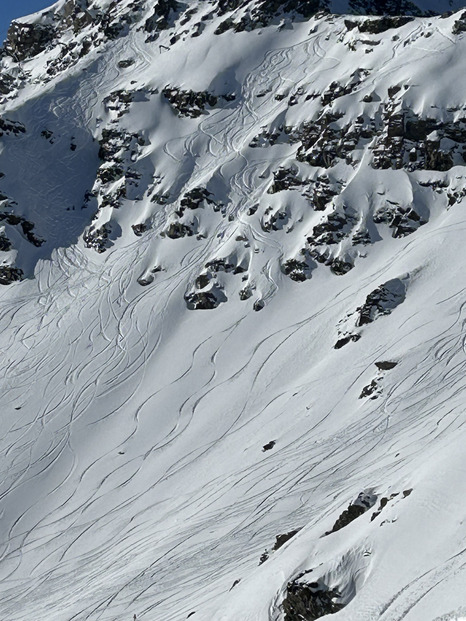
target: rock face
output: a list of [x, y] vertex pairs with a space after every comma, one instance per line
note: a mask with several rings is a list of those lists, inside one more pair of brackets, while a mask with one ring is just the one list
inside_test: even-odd
[[47, 46], [53, 42], [56, 36], [56, 32], [53, 27], [39, 24], [41, 23], [33, 24], [13, 22], [8, 31], [7, 37], [4, 48], [7, 53], [16, 61], [20, 62], [33, 57], [45, 50]]
[[352, 13], [364, 13], [370, 15], [382, 15], [384, 14], [392, 16], [407, 15], [412, 15], [417, 16], [434, 14], [432, 11], [425, 11], [420, 8], [421, 3], [409, 0], [349, 0], [349, 7]]
[[358, 310], [359, 315], [357, 325], [362, 326], [371, 323], [380, 315], [388, 315], [400, 304], [405, 300], [406, 294], [406, 284], [400, 279], [393, 279], [385, 283], [368, 295], [364, 304]]
[[162, 93], [165, 98], [177, 113], [180, 117], [196, 118], [206, 113], [210, 109], [218, 105], [220, 99], [227, 103], [235, 99], [235, 94], [226, 94], [219, 97], [207, 91], [201, 91], [197, 92], [192, 90], [183, 90], [179, 88], [167, 86], [163, 89]]
[[346, 510], [341, 514], [330, 531], [324, 534], [328, 535], [342, 529], [359, 517], [372, 507], [373, 507], [376, 502], [377, 498], [374, 494], [366, 492], [361, 492], [355, 502], [350, 504]]
[[319, 582], [302, 582], [299, 578], [288, 583], [285, 600], [283, 601], [284, 621], [314, 621], [326, 615], [333, 614], [343, 609], [344, 605], [338, 602], [341, 596], [336, 589], [329, 589], [326, 585]]
[[0, 285], [8, 285], [22, 280], [24, 275], [22, 270], [18, 268], [11, 266], [0, 266]]
[[211, 310], [217, 308], [221, 302], [226, 300], [225, 296], [220, 291], [199, 291], [187, 295], [185, 299], [188, 309], [193, 310]]

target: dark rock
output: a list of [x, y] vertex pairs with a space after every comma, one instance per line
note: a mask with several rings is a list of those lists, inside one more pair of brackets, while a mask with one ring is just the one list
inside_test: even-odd
[[0, 234], [0, 251], [5, 252], [9, 251], [12, 247], [12, 245], [10, 241], [4, 234]]
[[356, 342], [361, 338], [361, 334], [350, 334], [339, 339], [334, 346], [334, 349], [339, 349], [351, 342]]
[[143, 277], [139, 277], [137, 280], [138, 284], [139, 284], [142, 286], [147, 286], [153, 283], [154, 279], [154, 276], [150, 274], [150, 275]]
[[452, 29], [453, 34], [457, 35], [461, 33], [466, 32], [466, 12], [465, 12], [463, 13], [462, 13], [459, 19], [455, 21], [455, 22]]
[[208, 286], [209, 282], [210, 284], [211, 278], [206, 274], [201, 274], [196, 278], [195, 285], [197, 289], [203, 289]]
[[14, 282], [22, 281], [24, 277], [24, 273], [20, 268], [9, 266], [0, 266], [0, 285], [8, 285]]
[[344, 275], [350, 271], [355, 266], [349, 262], [339, 258], [334, 258], [330, 263], [330, 268], [332, 272], [336, 275]]
[[396, 367], [398, 363], [399, 362], [387, 361], [380, 361], [375, 363], [375, 366], [380, 370], [390, 370]]
[[54, 28], [50, 26], [45, 26], [39, 23], [32, 24], [16, 22], [12, 22], [7, 34], [7, 38], [4, 45], [4, 51], [17, 62], [21, 62], [27, 59], [35, 56], [46, 49], [48, 45], [52, 43], [56, 36], [56, 32]]
[[295, 187], [303, 185], [302, 181], [299, 177], [296, 169], [292, 168], [280, 168], [279, 170], [274, 172], [274, 180], [272, 186], [268, 189], [268, 193], [272, 194]]
[[270, 442], [263, 446], [263, 447], [262, 451], [265, 452], [270, 450], [273, 449], [276, 443], [276, 441], [270, 441]]
[[269, 559], [269, 554], [266, 549], [261, 555], [259, 559], [259, 566], [261, 565]]
[[331, 530], [325, 533], [326, 536], [340, 530], [348, 525], [363, 514], [375, 504], [377, 498], [372, 494], [368, 494], [363, 492], [358, 495], [358, 497], [356, 501], [349, 505], [347, 509], [343, 511], [335, 523]]
[[97, 178], [104, 184], [112, 183], [120, 179], [124, 176], [124, 170], [119, 164], [114, 164], [110, 166], [101, 167], [98, 171]]
[[193, 236], [195, 231], [189, 226], [179, 222], [172, 222], [168, 227], [165, 233], [168, 238], [175, 239], [182, 238], [188, 236]]
[[[259, 28], [265, 27], [273, 22], [278, 22], [281, 16], [288, 14], [293, 20], [307, 20], [318, 12], [329, 8], [328, 0], [260, 0], [252, 4], [249, 0], [219, 0], [219, 14], [232, 13], [232, 15], [222, 22], [215, 32], [215, 34], [221, 34], [232, 28], [236, 32], [250, 31]], [[246, 11], [239, 21], [234, 21], [234, 17], [237, 11], [244, 7]]]
[[9, 94], [13, 90], [15, 82], [15, 78], [7, 73], [0, 73], [0, 94], [5, 95]]
[[206, 91], [197, 92], [190, 90], [185, 92], [179, 88], [175, 88], [167, 86], [163, 89], [162, 93], [165, 98], [176, 111], [178, 115], [191, 118], [196, 118], [205, 113], [207, 108], [212, 108], [216, 106], [218, 101], [218, 97]]
[[385, 16], [375, 19], [368, 19], [358, 23], [358, 28], [361, 33], [379, 34], [391, 29], [399, 28], [412, 21], [413, 21], [413, 17], [408, 16], [399, 16], [393, 17], [389, 16]]
[[118, 67], [123, 69], [131, 66], [135, 63], [134, 59], [125, 59], [118, 62]]
[[172, 26], [178, 13], [180, 10], [182, 5], [176, 0], [159, 0], [155, 7], [152, 15], [145, 21], [144, 29], [146, 32], [151, 33], [166, 30]]
[[0, 136], [12, 134], [16, 136], [20, 134], [26, 133], [26, 128], [22, 123], [15, 121], [8, 120], [0, 117]]
[[203, 187], [197, 187], [185, 193], [183, 197], [180, 202], [182, 209], [189, 209], [193, 210], [197, 209], [203, 205], [203, 203], [210, 204], [214, 204], [213, 199], [209, 198], [213, 195]]
[[350, 505], [347, 510], [344, 511], [335, 523], [331, 531], [327, 532], [326, 535], [328, 535], [339, 530], [347, 525], [363, 514], [364, 514], [365, 510], [362, 506], [356, 505]]
[[241, 301], [245, 301], [250, 298], [252, 297], [253, 293], [251, 287], [248, 286], [244, 288], [239, 292], [239, 296]]
[[[210, 271], [216, 272], [223, 271], [228, 273], [231, 272], [239, 273], [235, 271], [237, 269], [235, 265], [227, 262], [227, 259], [219, 258], [220, 259], [215, 259], [208, 261], [205, 265], [206, 268], [212, 270]], [[245, 270], [240, 270], [243, 271]]]
[[296, 282], [303, 282], [311, 277], [311, 273], [310, 266], [304, 261], [300, 261], [296, 259], [289, 259], [283, 264], [282, 269], [283, 273], [290, 277], [290, 278]]
[[241, 582], [241, 579], [236, 579], [233, 583], [232, 588], [231, 586], [230, 591]]
[[372, 380], [370, 384], [364, 387], [359, 397], [359, 399], [370, 397], [373, 399], [377, 398], [377, 392], [379, 389], [379, 385], [378, 381], [375, 379], [373, 380]]
[[100, 254], [106, 251], [111, 244], [109, 237], [112, 231], [111, 226], [108, 223], [99, 228], [92, 226], [87, 229], [83, 235], [83, 240], [87, 248], [91, 248]]
[[338, 591], [330, 589], [324, 584], [319, 582], [306, 583], [296, 579], [288, 583], [285, 597], [283, 601], [284, 621], [314, 621], [326, 615], [334, 614], [345, 607], [337, 601], [341, 597]]
[[142, 236], [145, 231], [147, 231], [147, 227], [145, 223], [140, 223], [138, 224], [132, 225], [132, 227], [131, 227], [135, 235], [139, 237]]
[[53, 139], [52, 141], [53, 136], [53, 132], [49, 130], [44, 130], [41, 132], [41, 136], [52, 143], [53, 143]]
[[[344, 207], [342, 211], [334, 211], [328, 215], [326, 219], [314, 227], [311, 236], [307, 238], [307, 242], [312, 246], [328, 244], [337, 244], [344, 238], [348, 236], [357, 220], [356, 215], [352, 209]], [[334, 268], [338, 270], [339, 267], [338, 262]]]
[[357, 326], [362, 326], [371, 323], [380, 315], [388, 315], [399, 305], [405, 300], [406, 294], [406, 285], [401, 279], [393, 279], [383, 284], [368, 295], [365, 302], [362, 307], [358, 308], [359, 317], [357, 322]]
[[189, 294], [185, 298], [187, 305], [188, 309], [193, 310], [210, 310], [214, 309], [218, 307], [221, 301], [217, 297], [211, 290], [207, 292], [197, 292]]
[[16, 215], [12, 213], [0, 213], [0, 221], [6, 221], [9, 225], [14, 226], [20, 226], [23, 234], [30, 243], [37, 247], [42, 246], [45, 242], [45, 240], [40, 238], [33, 233], [34, 228], [34, 224], [21, 216]]
[[277, 231], [283, 229], [287, 223], [289, 219], [289, 214], [288, 209], [282, 209], [280, 208], [275, 211], [273, 211], [272, 207], [268, 207], [265, 211], [262, 219], [261, 220], [261, 224], [262, 230], [266, 232]]
[[121, 89], [111, 92], [108, 96], [104, 98], [103, 102], [107, 110], [112, 111], [118, 112], [118, 118], [120, 118], [125, 114], [129, 112], [130, 105], [134, 101], [135, 93], [131, 91]]
[[387, 504], [397, 496], [400, 494], [398, 492], [390, 494], [390, 497], [382, 497], [380, 500], [379, 506], [376, 511], [372, 514], [371, 518], [371, 522], [372, 521], [378, 517], [382, 511], [387, 505]]
[[277, 535], [275, 543], [273, 547], [273, 551], [277, 551], [279, 549], [299, 532], [302, 529], [297, 529], [293, 530], [286, 533]]
[[422, 16], [428, 16], [436, 13], [432, 11], [422, 11], [416, 4], [416, 0], [350, 0], [349, 5], [350, 11], [355, 14], [378, 15], [391, 16], [408, 15], [417, 17]]

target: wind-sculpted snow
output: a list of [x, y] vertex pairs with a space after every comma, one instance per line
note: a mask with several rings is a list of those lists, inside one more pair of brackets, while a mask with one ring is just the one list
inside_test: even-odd
[[[308, 621], [330, 613], [342, 621], [428, 621], [460, 618], [465, 609], [465, 313], [463, 275], [466, 123], [463, 66], [466, 55], [462, 12], [442, 17], [402, 19], [323, 15], [274, 21], [248, 31], [215, 33], [228, 13], [212, 2], [90, 3], [57, 3], [54, 12], [30, 21], [54, 28], [53, 42], [40, 39], [30, 58], [3, 54], [0, 113], [0, 346], [2, 351], [0, 460], [1, 478], [0, 618], [12, 621], [119, 621], [137, 616], [138, 621]], [[237, 12], [262, 8], [260, 1]]]

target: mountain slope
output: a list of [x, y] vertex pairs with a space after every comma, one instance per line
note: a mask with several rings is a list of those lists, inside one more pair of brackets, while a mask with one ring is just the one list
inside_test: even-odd
[[[463, 73], [466, 21], [462, 11], [442, 17], [307, 14], [305, 10], [264, 14], [262, 3], [203, 2], [64, 2], [12, 26], [2, 55], [1, 148], [1, 345], [5, 361], [2, 376], [2, 525], [0, 611], [9, 620], [129, 619], [251, 621], [313, 619], [328, 613], [343, 621], [453, 619], [465, 613], [464, 318], [462, 274], [466, 124]], [[332, 9], [357, 12], [347, 4]]]

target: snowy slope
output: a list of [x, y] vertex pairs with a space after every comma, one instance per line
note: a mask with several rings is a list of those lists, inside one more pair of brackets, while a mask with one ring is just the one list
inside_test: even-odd
[[464, 73], [466, 19], [462, 11], [443, 17], [376, 18], [281, 12], [263, 17], [260, 1], [228, 11], [217, 2], [121, 2], [72, 0], [12, 26], [1, 60], [0, 346], [5, 360], [2, 371], [0, 618], [12, 621], [137, 620], [294, 621], [330, 612], [341, 621], [438, 621], [466, 616], [465, 337], [464, 275], [466, 107]]

